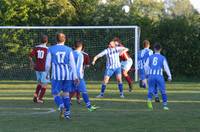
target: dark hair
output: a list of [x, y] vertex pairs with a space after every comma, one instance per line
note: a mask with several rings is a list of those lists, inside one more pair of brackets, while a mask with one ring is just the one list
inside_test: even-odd
[[66, 40], [65, 34], [63, 33], [57, 33], [56, 35], [56, 39], [58, 43], [65, 42]]
[[162, 49], [161, 45], [157, 42], [154, 44], [154, 50], [158, 51], [158, 50]]
[[41, 35], [41, 43], [48, 43], [48, 36], [46, 35]]
[[150, 46], [150, 42], [148, 40], [144, 40], [143, 43], [143, 47], [146, 48], [149, 44]]
[[84, 49], [84, 45], [82, 41], [80, 40], [76, 40], [74, 44], [74, 47], [75, 49], [80, 47], [81, 45]]
[[117, 42], [121, 43], [121, 41], [119, 37], [115, 37], [114, 36], [113, 41], [117, 41]]

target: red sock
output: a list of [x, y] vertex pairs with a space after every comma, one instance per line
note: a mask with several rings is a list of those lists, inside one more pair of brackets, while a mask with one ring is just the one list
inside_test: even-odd
[[130, 84], [132, 83], [132, 80], [130, 76], [129, 75], [125, 77], [125, 78], [129, 85]]
[[36, 88], [36, 90], [34, 94], [35, 97], [38, 97], [38, 95], [41, 89], [42, 88], [40, 84], [38, 84]]
[[44, 96], [46, 91], [46, 87], [42, 87], [44, 88], [41, 88], [40, 95], [39, 94], [39, 98], [41, 101]]
[[76, 96], [77, 100], [80, 100], [80, 92], [78, 91], [76, 91]]
[[74, 97], [75, 93], [76, 92], [70, 92], [70, 102], [73, 97]]

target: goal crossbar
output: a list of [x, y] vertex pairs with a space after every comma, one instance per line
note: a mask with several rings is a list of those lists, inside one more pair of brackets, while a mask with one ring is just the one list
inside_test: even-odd
[[140, 48], [139, 46], [140, 44], [140, 27], [138, 26], [132, 25], [128, 25], [130, 26], [0, 26], [0, 29], [134, 29], [134, 31], [133, 35], [135, 38], [134, 42], [135, 54], [134, 59], [135, 64], [134, 62], [135, 69], [135, 81], [138, 81], [138, 62], [137, 60], [138, 56], [138, 52]]

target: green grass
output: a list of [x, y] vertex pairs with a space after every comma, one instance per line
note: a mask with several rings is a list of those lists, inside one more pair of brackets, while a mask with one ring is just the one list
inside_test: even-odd
[[100, 83], [96, 82], [88, 84], [89, 93], [92, 103], [102, 108], [94, 112], [88, 112], [83, 102], [79, 106], [74, 100], [72, 107], [72, 121], [60, 121], [58, 117], [58, 111], [47, 113], [53, 109], [56, 110], [49, 88], [45, 97], [45, 104], [36, 104], [32, 102], [32, 97], [35, 87], [35, 82], [31, 81], [23, 82], [25, 81], [0, 81], [0, 132], [130, 132], [200, 132], [200, 83], [186, 83], [182, 82], [167, 84], [167, 90], [168, 94], [170, 111], [163, 111], [161, 102], [157, 104], [153, 103], [154, 107], [154, 111], [149, 111], [146, 106], [146, 90], [139, 89], [137, 85], [134, 86], [134, 93], [127, 93], [127, 85], [125, 85], [125, 99], [120, 99], [119, 96], [116, 84], [109, 84], [106, 90], [105, 99], [98, 99], [94, 98], [99, 92]]

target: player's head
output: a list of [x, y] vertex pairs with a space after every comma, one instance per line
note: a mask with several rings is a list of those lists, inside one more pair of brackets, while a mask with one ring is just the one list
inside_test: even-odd
[[162, 48], [160, 44], [156, 42], [154, 45], [154, 50], [155, 52], [159, 52], [163, 49]]
[[48, 43], [48, 36], [46, 35], [42, 35], [41, 38], [41, 43], [46, 44]]
[[66, 39], [65, 34], [63, 33], [57, 33], [56, 36], [57, 43], [65, 43]]
[[120, 46], [121, 44], [121, 39], [120, 41], [119, 37], [114, 37], [113, 40], [114, 41], [116, 46]]
[[108, 47], [110, 48], [114, 48], [116, 46], [114, 41], [112, 41], [114, 40], [110, 41]]
[[150, 42], [148, 40], [144, 40], [143, 43], [143, 48], [150, 48]]
[[83, 42], [79, 40], [77, 40], [76, 42], [75, 40], [74, 47], [77, 51], [78, 50], [82, 51], [84, 46]]

